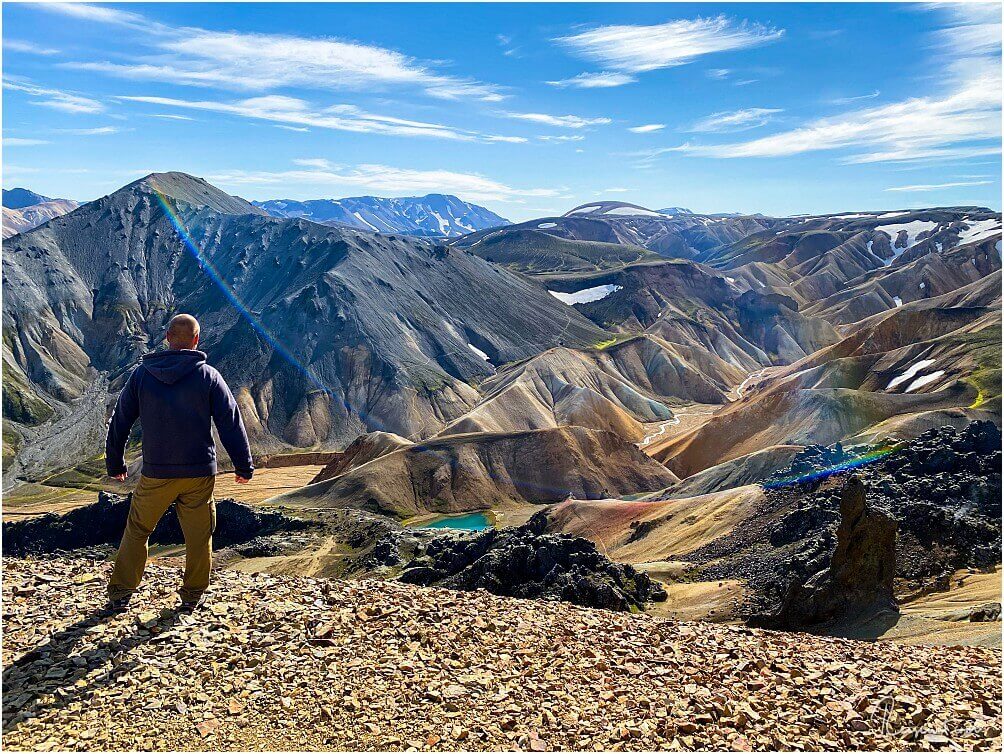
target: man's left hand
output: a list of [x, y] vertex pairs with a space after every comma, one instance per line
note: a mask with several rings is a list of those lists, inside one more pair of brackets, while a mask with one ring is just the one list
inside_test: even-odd
[[249, 483], [249, 479], [245, 478], [238, 474], [235, 474], [235, 483], [240, 484], [245, 484]]

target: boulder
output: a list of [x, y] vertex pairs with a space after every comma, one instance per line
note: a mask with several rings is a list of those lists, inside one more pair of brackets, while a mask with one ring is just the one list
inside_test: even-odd
[[886, 512], [867, 506], [864, 484], [855, 476], [849, 476], [841, 492], [839, 508], [840, 517], [836, 532], [836, 543], [826, 566], [803, 583], [792, 582], [777, 614], [755, 617], [752, 622], [771, 627], [796, 628], [858, 618], [888, 610], [897, 610], [893, 592], [893, 581], [896, 565], [896, 521]]
[[615, 563], [597, 551], [594, 544], [583, 538], [547, 533], [548, 519], [545, 511], [536, 514], [523, 526], [499, 530], [489, 530], [473, 538], [441, 537], [430, 541], [423, 554], [407, 564], [399, 579], [403, 582], [428, 586], [432, 585], [466, 591], [484, 589], [496, 595], [566, 601], [583, 606], [617, 610], [641, 609], [646, 602], [666, 600], [666, 591], [646, 574], [638, 572], [629, 565]]

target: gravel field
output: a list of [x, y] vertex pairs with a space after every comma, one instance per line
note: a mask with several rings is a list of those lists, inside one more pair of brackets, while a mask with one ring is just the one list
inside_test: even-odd
[[937, 648], [825, 638], [586, 609], [565, 604], [375, 582], [343, 582], [218, 571], [207, 605], [192, 615], [175, 613], [178, 564], [168, 558], [151, 563], [143, 586], [126, 612], [111, 616], [101, 611], [108, 563], [59, 558], [3, 561], [3, 746], [9, 750], [486, 750], [827, 749], [916, 750], [1001, 748], [1001, 654], [987, 648]]

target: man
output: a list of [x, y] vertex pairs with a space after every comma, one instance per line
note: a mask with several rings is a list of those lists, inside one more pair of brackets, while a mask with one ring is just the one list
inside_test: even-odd
[[172, 502], [175, 506], [186, 544], [186, 563], [183, 586], [180, 592], [182, 609], [194, 609], [202, 603], [210, 578], [213, 531], [215, 527], [215, 505], [212, 497], [217, 469], [216, 449], [210, 426], [215, 423], [219, 437], [235, 468], [235, 481], [240, 485], [250, 481], [254, 469], [246, 432], [234, 397], [218, 371], [206, 363], [206, 353], [196, 350], [201, 330], [195, 317], [181, 313], [170, 320], [166, 336], [169, 350], [146, 354], [121, 393], [109, 423], [106, 444], [106, 464], [108, 475], [122, 482], [126, 479], [124, 448], [132, 426], [138, 417], [143, 427], [142, 447], [143, 465], [139, 483], [134, 492], [127, 521], [108, 588], [109, 607], [123, 609], [139, 585], [148, 559], [148, 538]]

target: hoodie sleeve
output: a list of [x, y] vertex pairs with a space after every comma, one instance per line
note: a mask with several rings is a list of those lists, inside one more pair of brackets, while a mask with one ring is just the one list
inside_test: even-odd
[[236, 473], [247, 480], [252, 477], [254, 469], [249, 443], [243, 422], [236, 402], [228, 386], [221, 376], [214, 370], [212, 383], [211, 398], [212, 417], [217, 429], [220, 439], [232, 462]]
[[108, 424], [105, 449], [106, 469], [109, 476], [115, 476], [127, 473], [124, 455], [126, 443], [132, 427], [139, 415], [139, 388], [142, 366], [134, 369], [120, 395]]

